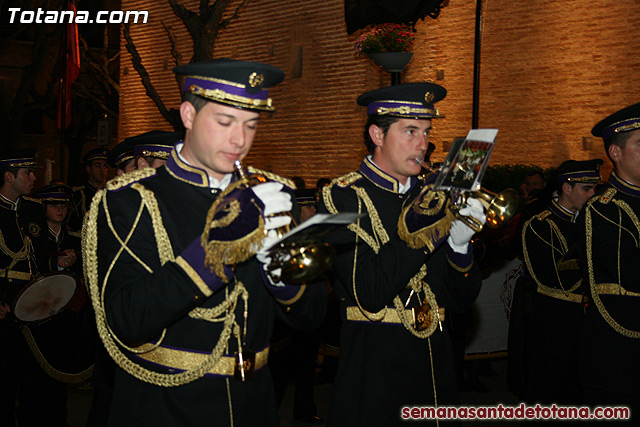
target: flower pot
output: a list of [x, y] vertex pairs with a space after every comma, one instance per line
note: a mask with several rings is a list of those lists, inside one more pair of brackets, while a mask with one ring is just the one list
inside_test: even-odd
[[372, 53], [367, 55], [373, 62], [387, 72], [392, 73], [401, 73], [413, 56], [413, 52], [382, 52], [380, 53]]

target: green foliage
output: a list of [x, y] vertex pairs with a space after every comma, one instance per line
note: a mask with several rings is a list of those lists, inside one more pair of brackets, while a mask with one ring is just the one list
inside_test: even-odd
[[374, 27], [371, 30], [360, 35], [356, 41], [354, 46], [357, 54], [360, 55], [373, 53], [390, 52], [410, 52], [413, 46], [415, 36], [412, 29], [405, 25], [391, 23], [387, 24], [381, 24]]

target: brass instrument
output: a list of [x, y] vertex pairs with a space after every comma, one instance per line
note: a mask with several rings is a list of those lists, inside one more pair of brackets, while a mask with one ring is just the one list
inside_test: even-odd
[[[280, 243], [269, 250], [270, 262], [266, 269], [275, 281], [281, 281], [288, 284], [301, 284], [312, 281], [320, 276], [329, 268], [335, 257], [335, 249], [327, 243], [323, 243], [303, 241], [304, 242], [294, 242]], [[240, 180], [249, 187], [269, 181], [263, 176], [258, 174], [248, 177], [239, 161], [235, 161], [235, 168]], [[290, 212], [275, 215], [287, 215], [291, 217], [290, 224], [276, 229], [279, 239], [291, 230], [291, 225], [297, 225]], [[280, 268], [279, 276], [273, 273]]]
[[[455, 214], [456, 218], [461, 220], [476, 232], [480, 232], [484, 225], [478, 220], [470, 216], [461, 215], [459, 212], [465, 205], [468, 198], [473, 198], [478, 199], [485, 209], [486, 217], [486, 225], [490, 228], [498, 228], [510, 220], [517, 211], [519, 203], [519, 194], [514, 188], [508, 188], [499, 193], [496, 193], [483, 188], [478, 189], [480, 190], [460, 192], [452, 191], [452, 197], [454, 201], [452, 208]], [[415, 158], [416, 163], [421, 165], [430, 174], [439, 172], [440, 168], [433, 168], [431, 162], [427, 162], [420, 158]]]
[[519, 197], [518, 193], [515, 189], [511, 188], [506, 189], [499, 193], [495, 193], [483, 188], [478, 189], [480, 190], [461, 193], [460, 202], [452, 206], [455, 213], [456, 217], [464, 222], [476, 232], [480, 232], [484, 225], [474, 217], [461, 215], [458, 211], [466, 204], [467, 198], [474, 198], [480, 201], [485, 210], [486, 216], [486, 225], [490, 228], [497, 228], [509, 221], [513, 216], [517, 210], [519, 202]]

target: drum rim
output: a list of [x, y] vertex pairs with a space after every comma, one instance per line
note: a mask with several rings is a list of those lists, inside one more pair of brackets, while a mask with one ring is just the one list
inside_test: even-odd
[[[52, 276], [68, 276], [74, 281], [76, 290], [80, 283], [78, 278], [73, 274], [67, 271], [60, 271], [58, 272], [50, 272], [42, 274], [31, 280], [21, 288], [14, 299], [11, 309], [14, 314], [14, 316], [17, 320], [26, 324], [35, 324], [44, 322], [50, 319], [60, 312], [59, 311], [51, 315], [37, 320], [27, 321], [20, 319], [16, 314], [16, 306], [19, 300], [22, 296], [32, 286]], [[72, 296], [65, 304], [66, 305], [73, 297], [73, 293]]]

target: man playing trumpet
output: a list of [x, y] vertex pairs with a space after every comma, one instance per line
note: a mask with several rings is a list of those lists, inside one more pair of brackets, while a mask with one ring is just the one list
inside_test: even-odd
[[[367, 92], [359, 97], [357, 103], [367, 107], [368, 119], [364, 132], [365, 144], [370, 154], [362, 161], [359, 170], [333, 180], [331, 185], [324, 188], [319, 211], [368, 213], [366, 217], [330, 236], [330, 242], [338, 251], [333, 267], [337, 280], [335, 291], [340, 302], [343, 321], [340, 340], [342, 344], [329, 424], [338, 426], [403, 425], [403, 407], [449, 405], [457, 402], [452, 346], [444, 323], [449, 310], [462, 312], [469, 308], [479, 292], [481, 281], [479, 269], [474, 263], [470, 240], [475, 232], [459, 219], [455, 221], [448, 194], [431, 190], [430, 182], [418, 179], [428, 148], [428, 138], [433, 119], [440, 117], [433, 104], [445, 97], [446, 90], [439, 85], [428, 83], [408, 83]], [[460, 214], [472, 216], [484, 224], [485, 216], [480, 201], [470, 198]]]
[[234, 163], [243, 159], [251, 148], [261, 111], [274, 111], [267, 90], [285, 77], [281, 70], [265, 64], [218, 59], [178, 67], [173, 71], [185, 76], [180, 116], [186, 129], [184, 141], [177, 144], [164, 167], [146, 168], [115, 178], [95, 197], [84, 232], [83, 248], [87, 261], [86, 268], [100, 336], [118, 366], [108, 425], [233, 425], [238, 426], [279, 425], [271, 378], [265, 366], [274, 316], [297, 328], [310, 327], [324, 316], [324, 286], [293, 286], [274, 281], [264, 267], [270, 260], [264, 249], [266, 232], [290, 222], [288, 215], [270, 219], [270, 215], [292, 210], [289, 181], [268, 173], [268, 182], [251, 187], [239, 183], [234, 174]]

